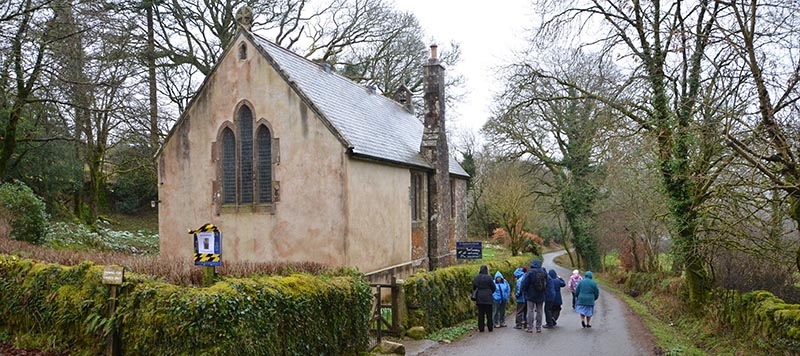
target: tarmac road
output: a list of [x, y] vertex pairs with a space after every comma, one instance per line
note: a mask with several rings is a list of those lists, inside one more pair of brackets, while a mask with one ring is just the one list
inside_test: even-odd
[[[571, 294], [565, 286], [561, 291], [564, 303], [557, 327], [553, 329], [543, 329], [541, 334], [529, 333], [513, 328], [514, 322], [513, 315], [508, 315], [506, 319], [508, 328], [495, 328], [493, 332], [478, 333], [477, 330], [466, 336], [449, 344], [440, 344], [426, 350], [418, 355], [432, 356], [457, 355], [461, 356], [478, 355], [551, 355], [568, 356], [572, 355], [615, 356], [631, 356], [650, 355], [654, 353], [652, 337], [638, 318], [633, 315], [626, 305], [611, 293], [601, 289], [600, 296], [596, 303], [594, 316], [592, 320], [592, 328], [581, 328], [579, 315], [571, 309]], [[565, 253], [565, 251], [544, 254], [544, 267], [548, 269], [555, 268], [561, 277], [567, 280], [571, 272], [553, 263], [553, 258]]]

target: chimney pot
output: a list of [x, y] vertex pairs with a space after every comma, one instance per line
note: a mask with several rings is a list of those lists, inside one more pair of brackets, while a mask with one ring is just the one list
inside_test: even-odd
[[431, 59], [438, 59], [438, 45], [434, 43], [435, 44], [431, 44], [430, 48], [431, 52]]

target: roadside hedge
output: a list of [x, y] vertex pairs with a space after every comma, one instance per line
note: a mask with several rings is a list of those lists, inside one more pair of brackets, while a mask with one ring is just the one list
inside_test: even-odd
[[[416, 326], [423, 326], [428, 331], [437, 330], [441, 328], [453, 326], [459, 323], [476, 317], [476, 308], [474, 302], [470, 299], [473, 279], [478, 274], [480, 265], [469, 264], [449, 267], [427, 272], [420, 272], [407, 278], [403, 285], [407, 310], [407, 316], [404, 323], [405, 330]], [[506, 261], [487, 263], [492, 277], [498, 269], [512, 286], [512, 296], [509, 305], [515, 305], [513, 293], [516, 282], [512, 272], [519, 267], [528, 266], [533, 258], [531, 255], [511, 258]]]
[[91, 355], [100, 353], [104, 349], [106, 335], [116, 326], [119, 331], [123, 354], [150, 355], [311, 355], [339, 355], [356, 354], [366, 349], [368, 340], [367, 327], [371, 302], [370, 288], [363, 275], [351, 270], [340, 270], [318, 276], [296, 274], [285, 277], [224, 278], [208, 288], [181, 287], [154, 280], [147, 276], [126, 273], [126, 279], [120, 290], [115, 315], [108, 317], [109, 288], [102, 284], [102, 267], [88, 262], [72, 267], [38, 262], [0, 254], [0, 330], [8, 330], [22, 345], [52, 350], [68, 350], [74, 355]]

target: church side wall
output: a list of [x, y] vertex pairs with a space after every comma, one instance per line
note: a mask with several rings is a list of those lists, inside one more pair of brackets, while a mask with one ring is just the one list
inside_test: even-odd
[[350, 191], [348, 209], [351, 223], [350, 228], [347, 255], [347, 260], [363, 272], [368, 273], [394, 266], [411, 262], [411, 221], [410, 190], [411, 178], [409, 169], [350, 159], [348, 163], [348, 186]]

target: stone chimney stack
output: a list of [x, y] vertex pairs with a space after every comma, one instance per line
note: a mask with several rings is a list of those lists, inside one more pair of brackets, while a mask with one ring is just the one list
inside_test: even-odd
[[396, 90], [393, 97], [395, 101], [403, 105], [408, 112], [414, 114], [414, 107], [412, 101], [412, 95], [411, 91], [407, 88], [405, 84], [403, 84]]
[[451, 251], [452, 240], [451, 233], [451, 202], [449, 168], [449, 155], [445, 124], [444, 67], [439, 63], [437, 47], [434, 43], [431, 47], [431, 57], [424, 66], [424, 101], [425, 107], [423, 136], [421, 146], [421, 152], [433, 168], [433, 172], [428, 176], [429, 218], [428, 224], [429, 248], [428, 255], [431, 269], [450, 265], [454, 258]]

